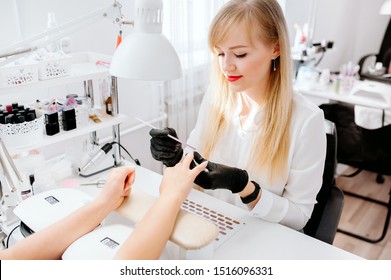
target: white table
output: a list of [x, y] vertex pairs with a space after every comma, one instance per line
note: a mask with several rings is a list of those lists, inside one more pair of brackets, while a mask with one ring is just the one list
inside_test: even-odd
[[321, 103], [325, 103], [330, 100], [333, 101], [349, 103], [349, 104], [365, 106], [378, 109], [391, 109], [391, 85], [386, 84], [373, 81], [364, 80], [366, 81], [357, 81], [355, 85], [349, 93], [337, 93], [333, 91], [332, 87], [322, 88], [316, 85], [311, 88], [305, 88], [295, 87], [295, 90], [311, 98], [318, 98], [323, 100], [323, 102], [314, 101], [316, 104]]
[[[204, 207], [214, 210], [239, 221], [245, 224], [215, 250], [213, 257], [215, 259], [299, 259], [348, 259], [352, 260], [361, 258], [357, 256], [333, 246], [318, 240], [279, 224], [267, 222], [251, 216], [249, 212], [233, 205], [220, 200], [196, 190], [192, 190], [190, 194], [189, 199]], [[154, 196], [158, 196], [159, 185], [161, 180], [161, 175], [139, 166], [136, 166], [136, 179], [133, 188], [141, 190]]]
[[[212, 254], [207, 254], [207, 259], [255, 260], [259, 259], [272, 260], [316, 260], [342, 259], [355, 260], [362, 258], [279, 224], [267, 222], [251, 216], [249, 212], [238, 207], [215, 198], [202, 192], [196, 190], [192, 190], [189, 196], [188, 200], [192, 201], [198, 207], [203, 207], [236, 221], [240, 222], [240, 225], [226, 235], [223, 239], [208, 246], [212, 246]], [[159, 187], [162, 176], [145, 168], [139, 166], [135, 166], [136, 172], [135, 181], [132, 188], [143, 191], [155, 197], [159, 196]], [[190, 252], [190, 254], [177, 253], [179, 247], [170, 242], [163, 254], [163, 259], [191, 258], [195, 255], [197, 259], [205, 255]], [[104, 225], [119, 223], [132, 226], [130, 221], [116, 213], [112, 213], [104, 221]], [[101, 189], [94, 186], [79, 186], [77, 188], [94, 197], [99, 193]], [[88, 178], [80, 178], [80, 183], [85, 182], [93, 182], [101, 179], [105, 179], [108, 171]], [[10, 245], [24, 238], [19, 231], [15, 231], [12, 235]], [[18, 224], [9, 227], [10, 230]]]

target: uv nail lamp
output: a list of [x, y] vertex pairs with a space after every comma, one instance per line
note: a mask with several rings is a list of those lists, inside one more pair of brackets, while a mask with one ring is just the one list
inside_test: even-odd
[[21, 221], [21, 229], [22, 233], [25, 237], [32, 233], [40, 230], [58, 221], [92, 200], [90, 196], [80, 190], [64, 188], [59, 188], [57, 189], [49, 190], [33, 196], [23, 201], [14, 209], [14, 213]]
[[133, 229], [127, 226], [119, 224], [114, 224], [112, 225], [104, 226], [97, 229], [83, 236], [70, 245], [67, 249], [62, 256], [62, 260], [106, 260], [113, 259], [116, 253], [131, 233]]

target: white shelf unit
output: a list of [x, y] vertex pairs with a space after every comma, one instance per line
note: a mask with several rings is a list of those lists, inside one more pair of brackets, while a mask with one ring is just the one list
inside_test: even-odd
[[70, 75], [62, 77], [46, 80], [41, 80], [37, 82], [29, 84], [10, 87], [0, 87], [0, 95], [7, 95], [27, 89], [37, 89], [53, 87], [58, 86], [91, 80], [98, 79], [106, 78], [109, 74], [109, 69], [107, 64], [100, 65], [96, 65], [96, 61], [110, 62], [111, 58], [110, 56], [100, 54], [96, 53], [86, 52], [88, 53], [75, 53], [71, 55], [71, 63], [72, 63]]
[[[70, 84], [80, 82], [87, 82], [99, 79], [107, 78], [109, 75], [109, 63], [112, 57], [96, 53], [86, 52], [88, 53], [75, 53], [71, 55], [72, 59], [71, 73], [67, 76], [46, 80], [41, 80], [35, 83], [11, 87], [0, 87], [0, 95], [9, 95], [21, 91], [25, 91], [29, 89], [37, 89], [46, 88]], [[119, 133], [118, 125], [127, 119], [126, 115], [117, 114], [115, 116], [102, 119], [102, 123], [93, 123], [92, 121], [87, 125], [78, 127], [75, 129], [68, 131], [61, 131], [58, 134], [50, 136], [44, 135], [43, 140], [38, 143], [22, 147], [7, 147], [12, 155], [24, 151], [43, 147], [71, 139], [83, 135], [107, 128], [112, 127], [117, 127], [117, 132], [113, 134], [113, 138], [117, 137], [116, 133]], [[104, 62], [98, 65], [97, 62]], [[85, 89], [89, 91], [93, 89]], [[118, 94], [113, 92], [110, 94]]]
[[8, 147], [10, 154], [17, 154], [26, 150], [31, 150], [40, 148], [71, 139], [80, 136], [93, 132], [118, 125], [127, 120], [127, 116], [122, 114], [116, 115], [118, 116], [108, 118], [108, 119], [104, 120], [100, 123], [91, 123], [87, 125], [79, 127], [75, 129], [68, 131], [60, 131], [60, 133], [50, 136], [44, 135], [43, 140], [37, 143], [31, 145], [20, 147]]

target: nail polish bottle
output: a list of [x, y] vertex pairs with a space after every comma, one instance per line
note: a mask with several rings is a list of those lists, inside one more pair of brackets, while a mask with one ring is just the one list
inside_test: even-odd
[[18, 105], [19, 106], [17, 102], [13, 102], [15, 103], [12, 103], [12, 108], [14, 109], [18, 109]]
[[0, 113], [0, 124], [5, 124], [5, 119], [6, 115], [4, 113]]
[[26, 112], [26, 118], [25, 116], [27, 122], [32, 121], [36, 119], [35, 114], [32, 112], [28, 112], [27, 114]]
[[45, 122], [46, 134], [49, 136], [55, 135], [55, 134], [59, 133], [60, 129], [58, 118], [58, 113], [56, 112], [52, 112], [54, 113], [46, 114], [45, 115]]
[[76, 128], [76, 118], [75, 109], [68, 109], [70, 110], [66, 110], [62, 111], [62, 121], [63, 129], [64, 131], [68, 131]]
[[12, 124], [13, 122], [14, 115], [12, 114], [8, 114], [5, 118], [5, 124]]
[[25, 107], [26, 118], [27, 120], [27, 116], [30, 115], [30, 118], [29, 116], [30, 120], [28, 121], [31, 121], [37, 118], [35, 109], [27, 107], [26, 109]]
[[25, 122], [25, 116], [22, 115], [18, 113], [15, 117], [15, 123], [21, 123]]

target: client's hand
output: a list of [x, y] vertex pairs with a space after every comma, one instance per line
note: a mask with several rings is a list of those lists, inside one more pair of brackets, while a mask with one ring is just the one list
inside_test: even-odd
[[194, 184], [194, 180], [199, 173], [204, 170], [207, 165], [206, 161], [190, 170], [190, 165], [193, 159], [193, 152], [190, 152], [184, 157], [182, 161], [175, 165], [175, 167], [165, 168], [163, 178], [160, 187], [160, 192], [161, 196], [164, 195], [175, 196], [183, 202], [187, 197]]
[[116, 210], [122, 203], [125, 197], [129, 196], [131, 191], [131, 185], [133, 184], [135, 177], [135, 171], [133, 167], [128, 167], [124, 166], [112, 169], [111, 173], [110, 173], [102, 190], [98, 196], [95, 201], [100, 202], [111, 211]]
[[151, 143], [150, 147], [151, 153], [154, 159], [163, 162], [164, 166], [171, 167], [175, 165], [182, 159], [183, 153], [182, 145], [176, 141], [168, 137], [169, 134], [177, 138], [177, 132], [172, 128], [167, 127], [163, 129], [152, 129], [150, 132], [150, 136], [152, 136], [150, 143]]
[[[209, 161], [207, 165], [208, 172], [203, 171], [196, 177], [194, 182], [201, 187], [205, 189], [228, 189], [234, 193], [238, 193], [242, 191], [246, 186], [249, 180], [247, 171], [237, 168], [215, 163]], [[202, 163], [206, 161], [199, 153], [195, 152], [194, 154], [194, 158], [197, 163]], [[196, 166], [193, 162], [191, 166]]]

